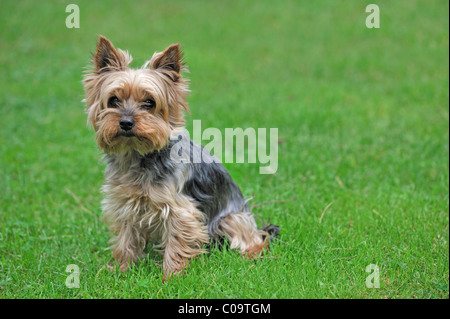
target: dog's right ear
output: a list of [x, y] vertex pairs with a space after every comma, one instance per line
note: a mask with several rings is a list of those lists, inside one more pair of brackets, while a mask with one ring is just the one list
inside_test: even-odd
[[114, 70], [122, 70], [128, 66], [131, 62], [131, 58], [128, 53], [121, 50], [116, 50], [111, 42], [105, 37], [100, 35], [97, 44], [97, 50], [93, 58], [93, 63], [97, 72], [109, 71]]
[[171, 78], [173, 82], [178, 82], [181, 78], [180, 72], [184, 71], [187, 72], [187, 69], [183, 60], [183, 53], [178, 43], [169, 46], [162, 52], [155, 52], [150, 60], [145, 65], [145, 66], [149, 65], [150, 69], [157, 70]]
[[171, 45], [162, 52], [156, 53], [153, 55], [150, 61], [150, 67], [153, 69], [163, 69], [169, 71], [174, 71], [179, 74], [183, 65], [182, 58], [183, 60], [183, 55], [178, 43]]

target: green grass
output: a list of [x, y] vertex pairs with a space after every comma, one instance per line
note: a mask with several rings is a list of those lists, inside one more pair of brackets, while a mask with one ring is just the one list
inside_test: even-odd
[[[449, 5], [447, 1], [376, 1], [381, 11], [381, 29], [367, 29], [365, 7], [370, 1], [157, 1], [148, 2], [36, 1], [4, 1], [0, 2], [0, 294], [0, 298], [448, 298], [449, 294], [449, 73]], [[253, 204], [280, 201], [255, 208], [254, 214], [281, 226], [281, 234], [264, 260], [246, 261], [233, 251], [215, 249], [193, 261], [184, 275], [162, 284], [161, 258], [155, 254], [125, 274], [107, 271], [105, 265], [112, 262], [108, 245], [110, 235], [101, 218], [100, 206], [104, 164], [95, 144], [93, 131], [86, 129], [81, 78], [99, 33], [109, 37], [116, 46], [130, 51], [134, 58], [133, 66], [139, 66], [154, 53], [177, 41], [182, 44], [191, 73], [190, 115], [187, 127], [191, 131], [193, 119], [202, 119], [202, 128], [217, 127], [223, 132], [228, 127], [279, 128], [279, 167], [276, 175], [259, 175], [259, 164], [225, 164], [247, 198], [254, 195]], [[81, 12], [81, 29], [66, 29], [66, 4], [78, 2]], [[71, 263], [80, 266], [80, 289], [67, 289], [65, 267]], [[365, 268], [371, 263], [380, 266], [380, 289], [367, 289]]]

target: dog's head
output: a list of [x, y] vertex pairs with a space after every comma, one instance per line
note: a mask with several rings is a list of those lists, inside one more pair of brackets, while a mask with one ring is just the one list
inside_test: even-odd
[[92, 124], [96, 132], [97, 143], [101, 149], [107, 153], [119, 154], [133, 150], [143, 154], [149, 153], [162, 148], [167, 144], [172, 131], [181, 128], [184, 124], [183, 111], [188, 111], [186, 100], [188, 90], [186, 82], [181, 76], [181, 72], [186, 70], [182, 58], [182, 53], [178, 44], [171, 45], [162, 52], [157, 52], [139, 69], [128, 68], [133, 58], [126, 52], [115, 48], [107, 38], [100, 36], [92, 62], [94, 69], [85, 75], [83, 81], [86, 97], [86, 110], [88, 114], [88, 123]]

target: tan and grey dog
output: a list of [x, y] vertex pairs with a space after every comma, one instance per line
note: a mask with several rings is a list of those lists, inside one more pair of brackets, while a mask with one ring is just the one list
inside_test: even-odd
[[[106, 155], [105, 183], [102, 189], [105, 196], [102, 205], [105, 220], [114, 235], [112, 249], [113, 258], [120, 264], [120, 269], [124, 271], [143, 256], [146, 245], [151, 242], [163, 253], [163, 269], [165, 278], [184, 269], [189, 259], [205, 251], [204, 246], [214, 239], [227, 238], [231, 248], [239, 249], [243, 255], [252, 258], [258, 257], [268, 246], [269, 238], [277, 235], [279, 228], [275, 225], [258, 230], [255, 221], [239, 188], [225, 169], [211, 154], [182, 134], [174, 141], [170, 135], [182, 131], [184, 124], [184, 111], [188, 111], [186, 100], [188, 89], [187, 84], [180, 73], [186, 70], [178, 44], [169, 46], [165, 51], [153, 54], [152, 58], [139, 69], [128, 68], [132, 58], [127, 52], [115, 48], [109, 40], [100, 36], [92, 62], [94, 69], [86, 74], [83, 80], [88, 121], [95, 128], [97, 144]], [[174, 161], [171, 155], [172, 147], [177, 143], [194, 154], [202, 154], [202, 161], [198, 163]]]

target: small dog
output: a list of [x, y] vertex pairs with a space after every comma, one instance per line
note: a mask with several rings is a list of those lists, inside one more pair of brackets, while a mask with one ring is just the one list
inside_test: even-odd
[[[188, 136], [180, 134], [177, 142], [170, 138], [172, 134], [182, 131], [184, 124], [184, 111], [189, 111], [186, 99], [188, 92], [187, 83], [180, 73], [187, 70], [178, 44], [171, 45], [162, 52], [156, 53], [139, 69], [128, 68], [133, 58], [126, 52], [115, 48], [107, 38], [100, 35], [92, 62], [94, 69], [85, 74], [83, 81], [88, 122], [94, 127], [98, 146], [106, 155], [105, 181], [102, 191], [105, 196], [102, 205], [105, 220], [114, 235], [112, 249], [113, 258], [120, 264], [120, 269], [124, 271], [143, 256], [146, 245], [151, 242], [163, 253], [163, 270], [165, 279], [185, 268], [189, 259], [205, 251], [204, 246], [214, 240], [226, 238], [232, 249], [239, 249], [244, 256], [256, 258], [267, 248], [269, 240], [278, 234], [279, 226], [270, 225], [258, 230], [254, 219], [240, 190], [224, 167], [208, 151], [206, 159], [204, 149], [190, 140]], [[178, 163], [171, 158], [171, 149], [176, 142], [196, 154], [202, 154], [202, 163]]]

